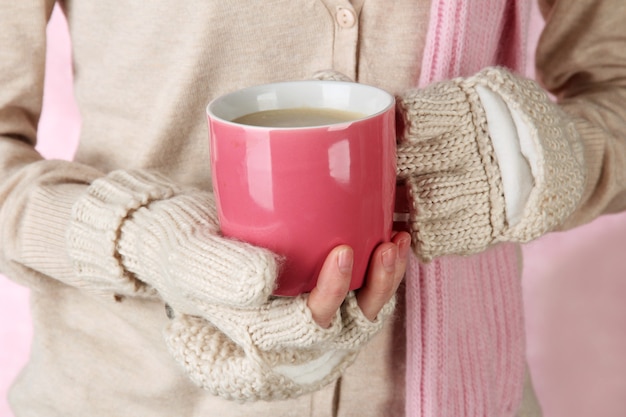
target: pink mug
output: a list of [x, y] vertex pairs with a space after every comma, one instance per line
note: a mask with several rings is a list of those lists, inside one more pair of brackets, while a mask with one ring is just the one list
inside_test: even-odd
[[[395, 103], [393, 95], [372, 86], [349, 82], [312, 80], [268, 84], [246, 88], [220, 97], [208, 103], [207, 112], [209, 126], [212, 178], [221, 228], [224, 235], [270, 249], [284, 258], [274, 295], [291, 296], [312, 291], [323, 263], [330, 250], [341, 243], [353, 247], [354, 261], [351, 289], [362, 287], [371, 254], [376, 246], [391, 239], [396, 180]], [[288, 127], [263, 127], [232, 122], [242, 116], [264, 110], [321, 108], [341, 110], [359, 114], [356, 119], [314, 126]]]

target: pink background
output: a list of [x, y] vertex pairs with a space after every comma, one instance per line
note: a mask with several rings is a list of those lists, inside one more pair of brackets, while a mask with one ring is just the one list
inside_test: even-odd
[[[622, 417], [626, 415], [626, 214], [603, 217], [590, 224], [570, 232], [551, 234], [525, 247], [525, 271], [523, 279], [527, 324], [529, 362], [545, 417]], [[77, 141], [79, 121], [71, 93], [70, 50], [65, 23], [56, 11], [48, 29], [50, 44], [44, 112], [41, 122], [39, 150], [48, 158], [70, 159]], [[32, 333], [28, 305], [28, 291], [0, 275], [0, 417], [12, 417], [5, 398], [10, 383], [27, 360]]]

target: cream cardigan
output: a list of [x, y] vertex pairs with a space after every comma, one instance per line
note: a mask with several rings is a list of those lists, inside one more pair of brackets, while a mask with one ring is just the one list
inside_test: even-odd
[[[456, 9], [452, 3], [434, 2], [430, 11], [426, 2], [377, 3], [337, 1], [303, 2], [301, 8], [277, 1], [254, 7], [217, 3], [183, 4], [171, 9], [169, 2], [151, 2], [149, 6], [106, 2], [64, 2], [73, 38], [77, 98], [83, 121], [80, 146], [74, 163], [43, 161], [34, 149], [43, 78], [45, 23], [53, 4], [25, 1], [4, 6], [0, 21], [0, 193], [1, 271], [11, 278], [33, 288], [33, 317], [35, 325], [32, 359], [15, 386], [11, 398], [17, 415], [202, 415], [202, 409], [230, 411], [216, 415], [245, 415], [252, 410], [234, 408], [202, 394], [183, 377], [164, 349], [160, 330], [166, 319], [158, 302], [129, 298], [123, 300], [93, 298], [68, 285], [74, 274], [65, 252], [64, 234], [72, 204], [92, 180], [115, 168], [147, 168], [159, 170], [181, 184], [203, 187], [209, 185], [203, 106], [210, 97], [246, 85], [274, 80], [306, 78], [316, 70], [332, 67], [363, 82], [375, 84], [394, 92], [412, 86], [439, 78], [419, 68], [428, 16]], [[579, 224], [602, 213], [625, 208], [624, 95], [620, 78], [625, 64], [622, 48], [614, 47], [615, 33], [621, 33], [621, 3], [581, 1], [575, 5], [557, 1], [552, 8], [537, 60], [543, 83], [563, 99], [564, 107], [579, 118], [579, 129], [585, 138], [589, 182], [584, 202], [569, 224]], [[448, 404], [462, 404], [450, 397], [460, 386], [454, 372], [445, 372], [435, 381], [428, 380], [430, 366], [452, 366], [455, 362], [423, 360], [427, 358], [455, 358], [441, 354], [441, 348], [471, 332], [460, 309], [454, 314], [423, 315], [419, 334], [409, 332], [410, 352], [408, 369], [410, 410], [420, 409], [429, 416], [436, 397]], [[338, 415], [364, 415], [377, 400], [380, 408], [404, 399], [402, 386], [394, 383], [391, 341], [403, 339], [398, 332], [374, 343], [342, 381]], [[408, 291], [409, 302], [423, 302], [412, 311], [437, 312], [429, 294], [464, 294], [477, 288], [460, 279], [434, 281], [444, 286], [426, 284], [429, 271], [445, 271], [444, 277], [467, 271], [466, 260], [412, 267], [423, 270], [420, 293]], [[511, 279], [495, 293], [490, 286], [488, 293], [512, 301], [506, 307], [494, 300], [516, 330], [510, 352], [516, 359], [495, 366], [507, 375], [512, 365], [521, 379], [522, 349], [518, 285]], [[266, 410], [328, 415], [335, 391], [332, 387], [306, 400], [273, 405]], [[501, 272], [500, 264], [511, 266], [516, 257], [511, 247], [495, 248], [487, 264], [475, 258], [468, 273], [483, 277]], [[519, 399], [513, 387], [500, 387], [493, 406], [511, 413]], [[476, 33], [469, 31], [459, 38], [452, 27], [442, 31], [463, 49]], [[353, 27], [333, 18], [343, 9], [360, 16]], [[509, 330], [495, 316], [485, 312], [501, 333]], [[461, 75], [463, 69], [451, 66], [441, 76]], [[436, 46], [432, 38], [426, 45], [425, 56], [430, 57]], [[593, 10], [598, 19], [591, 22], [581, 19]], [[476, 15], [461, 7], [455, 17]], [[438, 334], [437, 344], [419, 335]], [[372, 383], [363, 388], [362, 375], [370, 376]], [[488, 378], [498, 385], [497, 371]], [[578, 41], [576, 49], [563, 47]], [[423, 396], [413, 396], [416, 386]], [[576, 74], [592, 74], [583, 80]], [[598, 112], [600, 105], [612, 111]], [[467, 25], [474, 31], [481, 25]]]

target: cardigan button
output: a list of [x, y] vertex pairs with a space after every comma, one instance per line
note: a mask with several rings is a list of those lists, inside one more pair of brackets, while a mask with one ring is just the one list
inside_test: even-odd
[[338, 8], [336, 15], [336, 20], [340, 27], [345, 28], [350, 28], [354, 26], [356, 22], [356, 17], [354, 13], [350, 9], [342, 8]]

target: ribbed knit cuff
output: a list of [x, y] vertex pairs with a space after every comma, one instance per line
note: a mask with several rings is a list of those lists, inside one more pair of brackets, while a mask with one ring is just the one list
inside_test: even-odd
[[[574, 122], [564, 111], [550, 101], [546, 93], [534, 81], [516, 76], [504, 68], [488, 68], [473, 76], [434, 84], [423, 90], [413, 90], [404, 94], [399, 101], [400, 114], [404, 115], [405, 129], [398, 151], [398, 176], [405, 179], [410, 199], [410, 226], [417, 255], [423, 260], [447, 254], [467, 255], [483, 251], [492, 244], [503, 241], [526, 242], [557, 228], [572, 214], [580, 203], [585, 186], [585, 171], [583, 167], [583, 147]], [[485, 111], [477, 91], [477, 86], [484, 86], [501, 98], [508, 108], [517, 129], [522, 151], [527, 150], [534, 182], [519, 220], [511, 225], [507, 224], [504, 192], [498, 161], [488, 129]]]
[[89, 187], [86, 193], [73, 205], [72, 218], [66, 235], [69, 255], [79, 280], [78, 285], [93, 293], [129, 295], [152, 295], [154, 290], [137, 280], [123, 268], [117, 250], [117, 243], [123, 222], [137, 209], [153, 201], [170, 198], [180, 190], [162, 176], [138, 171], [114, 171], [105, 177], [95, 180]]
[[409, 195], [410, 229], [416, 254], [424, 261], [446, 254], [471, 254], [484, 250], [505, 227], [505, 205], [503, 188], [494, 150], [488, 133], [487, 120], [477, 92], [458, 78], [452, 82], [438, 83], [423, 90], [414, 90], [406, 93], [398, 100], [400, 113], [404, 118], [403, 142], [398, 145], [398, 177], [405, 180]]
[[76, 276], [72, 262], [67, 252], [65, 234], [71, 219], [72, 207], [77, 200], [85, 193], [88, 185], [74, 184], [54, 184], [56, 185], [38, 187], [32, 194], [30, 203], [24, 215], [23, 229], [19, 254], [19, 261], [30, 268], [71, 285], [76, 285]]
[[312, 349], [317, 347], [326, 346], [334, 340], [342, 330], [342, 317], [338, 310], [328, 328], [322, 328], [314, 320], [310, 310], [307, 306], [307, 294], [293, 298], [282, 297], [273, 299], [261, 307], [250, 309], [236, 309], [217, 306], [207, 306], [204, 311], [206, 318], [237, 343], [243, 345], [251, 343], [257, 348], [263, 351], [290, 349]]

